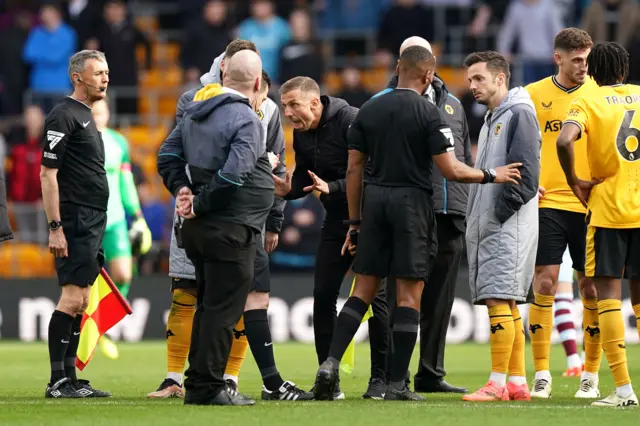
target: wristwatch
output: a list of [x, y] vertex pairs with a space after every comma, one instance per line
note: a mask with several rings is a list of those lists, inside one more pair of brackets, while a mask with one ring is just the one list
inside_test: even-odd
[[482, 184], [492, 183], [495, 181], [497, 174], [495, 170], [496, 169], [482, 169], [483, 175], [484, 173], [484, 178], [482, 182]]
[[50, 231], [54, 231], [58, 229], [62, 226], [61, 222], [56, 220], [53, 220], [49, 222], [49, 229]]

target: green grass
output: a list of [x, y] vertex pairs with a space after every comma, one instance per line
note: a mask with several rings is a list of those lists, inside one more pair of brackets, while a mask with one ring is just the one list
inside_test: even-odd
[[[183, 406], [181, 400], [149, 400], [144, 397], [159, 385], [165, 374], [165, 347], [163, 342], [151, 342], [136, 344], [120, 344], [120, 357], [117, 361], [108, 360], [98, 352], [81, 377], [90, 379], [97, 388], [111, 391], [115, 396], [109, 399], [45, 400], [43, 396], [48, 376], [48, 356], [45, 344], [11, 343], [2, 342], [0, 348], [0, 425], [84, 425], [196, 425], [213, 424], [248, 425], [254, 423], [261, 425], [291, 424], [308, 426], [317, 425], [438, 425], [447, 423], [480, 425], [515, 424], [597, 426], [611, 422], [617, 426], [629, 424], [638, 425], [640, 410], [616, 410], [590, 407], [589, 402], [572, 398], [580, 379], [561, 377], [566, 363], [561, 346], [554, 346], [552, 354], [552, 372], [554, 376], [553, 399], [523, 403], [505, 402], [473, 404], [463, 402], [458, 395], [427, 395], [428, 402], [410, 403], [360, 400], [368, 379], [368, 345], [358, 345], [356, 352], [356, 369], [351, 376], [342, 375], [341, 386], [347, 397], [347, 401], [294, 403], [288, 402], [258, 402], [254, 407], [203, 407]], [[467, 344], [447, 346], [447, 381], [474, 389], [486, 382], [490, 365], [488, 345]], [[306, 389], [311, 387], [316, 369], [315, 353], [312, 345], [282, 344], [276, 346], [276, 355], [282, 375]], [[241, 391], [259, 399], [261, 383], [255, 363], [249, 356], [243, 368], [240, 384]], [[627, 350], [632, 380], [640, 384], [640, 345], [628, 345]], [[603, 358], [600, 386], [601, 393], [606, 394], [614, 389], [610, 373]], [[527, 347], [529, 381], [532, 377], [531, 350]], [[411, 370], [415, 372], [416, 358], [415, 354]]]

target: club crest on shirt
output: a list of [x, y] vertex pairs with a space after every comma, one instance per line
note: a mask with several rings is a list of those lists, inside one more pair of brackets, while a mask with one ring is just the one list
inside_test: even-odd
[[494, 132], [494, 136], [498, 136], [502, 128], [502, 124], [500, 123], [498, 123], [495, 128]]
[[448, 114], [453, 115], [454, 113], [454, 112], [453, 108], [449, 105], [445, 105], [445, 110]]
[[264, 112], [263, 114], [262, 110], [258, 110], [257, 114], [260, 120], [262, 121], [264, 117]]

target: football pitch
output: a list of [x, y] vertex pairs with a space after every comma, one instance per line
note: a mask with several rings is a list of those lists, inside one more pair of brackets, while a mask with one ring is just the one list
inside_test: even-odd
[[[111, 391], [114, 397], [105, 399], [61, 400], [45, 400], [44, 392], [48, 376], [48, 358], [46, 344], [6, 342], [0, 343], [0, 425], [148, 425], [202, 425], [206, 424], [247, 425], [351, 425], [355, 426], [390, 425], [525, 425], [569, 425], [578, 426], [611, 424], [622, 425], [637, 425], [640, 418], [640, 409], [624, 410], [590, 407], [589, 400], [577, 400], [572, 398], [580, 379], [561, 377], [566, 363], [561, 345], [554, 345], [552, 351], [553, 397], [545, 401], [522, 402], [466, 403], [457, 395], [429, 394], [425, 403], [370, 401], [359, 399], [367, 386], [369, 362], [368, 344], [357, 344], [355, 371], [349, 376], [342, 374], [341, 386], [347, 397], [345, 401], [321, 402], [260, 402], [261, 379], [250, 352], [241, 372], [240, 390], [256, 399], [256, 405], [251, 407], [202, 407], [184, 406], [181, 399], [161, 400], [146, 400], [146, 394], [156, 388], [164, 377], [166, 361], [164, 341], [120, 345], [119, 360], [108, 360], [98, 350], [80, 378], [88, 378], [96, 388]], [[447, 379], [453, 384], [475, 389], [487, 381], [490, 367], [489, 345], [466, 344], [447, 346]], [[289, 343], [276, 346], [276, 356], [282, 376], [306, 389], [312, 386], [317, 365], [313, 345]], [[640, 345], [627, 345], [627, 353], [636, 395], [640, 390]], [[603, 354], [600, 378], [600, 390], [603, 396], [615, 389]], [[533, 375], [530, 344], [527, 344], [527, 374], [530, 382]], [[412, 375], [416, 369], [416, 351], [412, 361]]]

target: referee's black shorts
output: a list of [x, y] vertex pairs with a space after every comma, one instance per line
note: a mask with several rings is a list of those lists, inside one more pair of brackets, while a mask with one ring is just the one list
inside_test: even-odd
[[362, 219], [354, 263], [352, 268], [355, 273], [380, 277], [394, 276], [398, 278], [423, 280], [428, 278], [428, 274], [437, 253], [437, 238], [435, 218], [431, 198], [424, 189], [405, 187], [387, 187], [369, 184], [365, 186], [362, 211]]
[[[270, 292], [270, 279], [269, 258], [264, 246], [264, 241], [265, 237], [263, 233], [262, 239], [258, 239], [256, 249], [256, 256], [254, 266], [254, 278], [249, 291], [268, 293]], [[171, 287], [172, 292], [177, 289], [186, 290], [197, 290], [197, 285], [195, 280], [183, 278], [172, 278]]]
[[59, 285], [63, 286], [69, 284], [81, 287], [86, 287], [93, 284], [104, 264], [104, 255], [102, 244], [107, 221], [107, 212], [92, 208], [68, 203], [60, 203], [60, 209], [61, 221], [68, 248], [68, 256], [64, 258], [55, 258], [55, 264]]
[[539, 208], [539, 239], [536, 260], [536, 266], [557, 265], [562, 264], [563, 255], [568, 245], [572, 261], [572, 268], [579, 272], [584, 272], [585, 265], [586, 223], [586, 217], [584, 213], [573, 212], [550, 208]]

